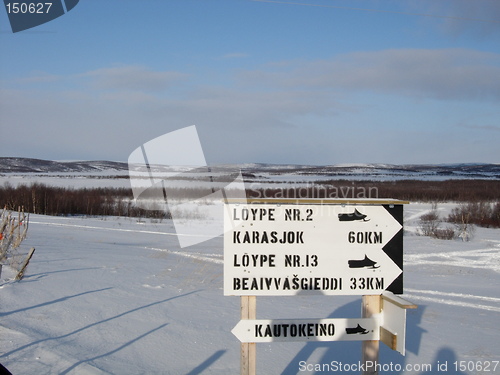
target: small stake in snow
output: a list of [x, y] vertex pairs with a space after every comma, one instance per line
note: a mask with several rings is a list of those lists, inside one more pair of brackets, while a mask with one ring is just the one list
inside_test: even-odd
[[20, 270], [16, 276], [15, 280], [20, 280], [24, 277], [24, 273], [29, 263], [29, 262], [35, 251], [35, 248], [31, 248], [25, 260], [22, 265]]

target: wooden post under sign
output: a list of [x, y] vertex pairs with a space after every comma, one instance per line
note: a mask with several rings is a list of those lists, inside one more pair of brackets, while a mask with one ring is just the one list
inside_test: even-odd
[[[378, 372], [375, 366], [379, 359], [379, 340], [372, 340], [368, 341], [362, 341], [362, 362], [360, 363], [367, 365], [364, 371], [363, 370], [363, 375], [377, 375]], [[364, 295], [362, 298], [362, 318], [369, 318], [381, 312], [381, 305], [382, 297], [379, 295]]]
[[[256, 375], [256, 343], [241, 343], [241, 352], [240, 371], [241, 375]], [[241, 320], [252, 320], [256, 319], [256, 296], [241, 296]]]

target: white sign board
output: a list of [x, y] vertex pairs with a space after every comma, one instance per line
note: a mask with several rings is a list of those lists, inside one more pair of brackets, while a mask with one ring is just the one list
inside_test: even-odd
[[224, 295], [287, 295], [310, 294], [337, 295], [358, 295], [381, 294], [402, 273], [401, 269], [383, 249], [403, 227], [390, 212], [388, 207], [380, 205], [262, 204], [242, 204], [226, 203], [224, 225]]
[[380, 318], [368, 318], [348, 319], [294, 319], [240, 320], [231, 332], [242, 342], [279, 342], [302, 341], [350, 341], [379, 340], [380, 324]]
[[391, 293], [385, 292], [382, 296], [383, 303], [382, 305], [383, 323], [381, 324], [383, 329], [386, 330], [390, 337], [384, 337], [380, 339], [392, 349], [397, 351], [405, 356], [406, 329], [406, 310], [417, 308], [417, 306]]

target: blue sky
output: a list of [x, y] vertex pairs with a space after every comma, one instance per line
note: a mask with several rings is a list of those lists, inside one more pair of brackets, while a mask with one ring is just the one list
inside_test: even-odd
[[81, 0], [73, 10], [51, 22], [17, 33], [11, 33], [5, 8], [0, 10], [0, 155], [60, 160], [91, 160], [104, 159], [126, 161], [131, 151], [153, 138], [190, 125], [196, 124], [207, 162], [211, 164], [257, 162], [287, 164], [389, 163], [396, 164], [427, 163], [500, 162], [500, 1], [494, 0], [307, 0], [295, 1], [209, 0]]

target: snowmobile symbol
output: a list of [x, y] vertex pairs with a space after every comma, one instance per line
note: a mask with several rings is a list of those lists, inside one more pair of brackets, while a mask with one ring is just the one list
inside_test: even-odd
[[349, 334], [365, 334], [369, 333], [369, 331], [362, 327], [358, 323], [357, 327], [353, 328], [346, 328], [346, 333]]
[[338, 214], [339, 221], [343, 222], [360, 221], [366, 222], [370, 220], [371, 219], [366, 219], [367, 215], [361, 213], [356, 209], [355, 208], [354, 213], [344, 213]]
[[380, 267], [380, 265], [377, 266], [377, 262], [374, 261], [369, 258], [368, 258], [365, 253], [365, 258], [361, 260], [348, 260], [349, 268], [364, 268], [375, 269]]

